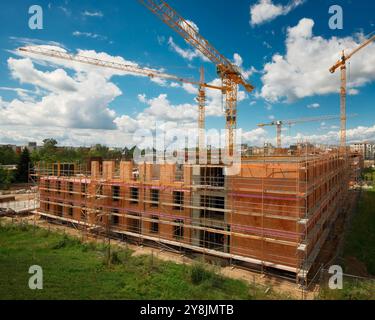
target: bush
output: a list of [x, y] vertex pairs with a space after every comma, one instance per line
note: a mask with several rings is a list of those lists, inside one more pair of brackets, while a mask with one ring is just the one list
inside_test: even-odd
[[191, 268], [190, 277], [191, 277], [191, 281], [192, 283], [197, 285], [211, 278], [214, 274], [214, 273], [206, 269], [206, 266], [202, 263], [194, 263]]
[[90, 243], [83, 243], [82, 246], [82, 252], [94, 251], [98, 249], [96, 244], [92, 242], [88, 242]]
[[116, 251], [112, 251], [111, 254], [110, 263], [114, 265], [118, 265], [123, 263], [122, 259], [120, 257], [118, 252]]
[[52, 246], [52, 249], [56, 250], [68, 247], [76, 246], [76, 245], [80, 244], [80, 241], [77, 239], [75, 239], [68, 237], [65, 233], [61, 240], [59, 240], [56, 244]]

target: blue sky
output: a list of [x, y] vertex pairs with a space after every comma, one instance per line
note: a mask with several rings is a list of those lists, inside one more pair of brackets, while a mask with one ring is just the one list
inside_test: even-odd
[[[0, 5], [0, 103], [0, 143], [24, 144], [28, 141], [40, 141], [53, 135], [63, 145], [88, 145], [99, 142], [114, 146], [123, 146], [126, 138], [139, 128], [151, 127], [152, 123], [168, 128], [194, 128], [196, 112], [194, 88], [178, 87], [169, 82], [157, 83], [144, 78], [113, 73], [108, 75], [105, 71], [92, 68], [85, 70], [64, 64], [39, 61], [15, 54], [13, 49], [26, 45], [55, 45], [73, 53], [79, 50], [88, 55], [96, 57], [103, 52], [107, 59], [120, 59], [146, 67], [163, 68], [166, 72], [188, 78], [198, 79], [200, 66], [205, 66], [207, 83], [217, 79], [215, 65], [203, 59], [176, 34], [136, 0], [80, 1], [3, 1]], [[257, 129], [257, 123], [278, 119], [291, 119], [339, 114], [339, 73], [330, 76], [328, 69], [339, 56], [339, 49], [353, 49], [364, 37], [375, 30], [374, 3], [364, 0], [351, 1], [295, 0], [237, 0], [230, 3], [225, 0], [206, 0], [203, 6], [199, 0], [168, 0], [169, 4], [188, 20], [197, 25], [201, 34], [226, 57], [238, 64], [249, 77], [248, 81], [257, 87], [255, 92], [242, 97], [238, 105], [238, 125], [246, 134], [247, 143], [260, 145], [267, 141], [274, 143], [275, 128]], [[375, 91], [375, 43], [353, 57], [349, 67], [349, 80], [348, 113], [358, 113], [357, 117], [348, 120], [348, 139], [354, 141], [375, 139], [375, 110], [373, 106]], [[285, 144], [298, 140], [337, 144], [339, 120], [324, 123], [318, 122], [295, 126], [284, 131]], [[225, 127], [219, 92], [209, 92], [206, 127], [220, 129]], [[332, 30], [328, 27], [329, 7], [334, 4], [342, 6], [344, 14], [344, 30]], [[28, 26], [28, 9], [33, 3], [43, 7], [43, 30], [31, 30]], [[69, 84], [75, 89], [66, 89]]]

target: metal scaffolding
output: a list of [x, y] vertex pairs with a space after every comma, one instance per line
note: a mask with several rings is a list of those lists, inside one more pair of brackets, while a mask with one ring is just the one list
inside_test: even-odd
[[224, 259], [230, 262], [260, 267], [262, 272], [277, 270], [294, 274], [297, 282], [306, 287], [309, 272], [331, 228], [345, 201], [349, 183], [350, 169], [347, 158], [338, 152], [316, 154], [307, 153], [299, 156], [267, 156], [242, 159], [241, 172], [235, 176], [225, 176], [225, 165], [179, 165], [142, 163], [138, 165], [128, 161], [117, 162], [111, 161], [94, 161], [87, 165], [58, 163], [54, 164], [40, 163], [33, 167], [30, 177], [39, 187], [40, 206], [37, 212], [42, 217], [73, 224], [81, 229], [86, 234], [95, 234], [106, 238], [116, 237], [141, 244], [152, 245], [182, 253], [191, 253]]

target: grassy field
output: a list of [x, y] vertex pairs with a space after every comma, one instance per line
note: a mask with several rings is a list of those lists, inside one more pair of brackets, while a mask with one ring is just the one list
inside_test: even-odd
[[[371, 191], [363, 191], [356, 214], [353, 218], [345, 239], [343, 259], [344, 273], [358, 275], [366, 278], [371, 277], [375, 277], [375, 192]], [[326, 288], [321, 289], [320, 299], [366, 299], [375, 300], [375, 281], [363, 280], [344, 276], [343, 290], [330, 290]]]
[[[277, 299], [286, 298], [269, 291], [266, 295], [263, 288], [248, 285], [244, 282], [223, 277], [215, 270], [209, 269], [198, 263], [192, 266], [175, 264], [170, 262], [163, 262], [149, 256], [132, 256], [129, 250], [117, 248], [112, 250], [111, 262], [108, 266], [107, 249], [104, 245], [83, 244], [78, 240], [44, 230], [25, 225], [7, 225], [3, 223], [0, 227], [0, 299]], [[29, 276], [28, 270], [31, 265], [38, 265], [43, 268], [44, 286], [43, 290], [29, 290], [28, 285]]]
[[366, 265], [368, 274], [375, 276], [375, 192], [369, 191], [363, 193], [361, 197], [357, 214], [353, 218], [345, 243], [344, 252], [344, 258], [354, 257]]
[[319, 295], [319, 299], [326, 300], [375, 300], [375, 282], [357, 280], [344, 277], [343, 286], [343, 290], [332, 290], [327, 287], [322, 288]]

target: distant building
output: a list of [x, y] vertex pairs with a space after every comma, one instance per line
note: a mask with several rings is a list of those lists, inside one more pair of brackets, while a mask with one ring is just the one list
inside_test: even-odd
[[27, 146], [26, 147], [30, 153], [37, 149], [37, 142], [29, 142]]
[[251, 155], [251, 148], [246, 144], [241, 144], [241, 153], [243, 156], [247, 156]]
[[[270, 155], [274, 154], [274, 150], [275, 150], [274, 146], [270, 143], [265, 143], [263, 147], [252, 146], [247, 148], [246, 153], [247, 156], [259, 156]], [[245, 150], [243, 146], [242, 147], [242, 153]]]
[[273, 145], [270, 143], [266, 143], [268, 142], [264, 143], [264, 155], [269, 155], [267, 156], [274, 154], [275, 149]]
[[365, 142], [362, 142], [358, 143], [354, 143], [350, 145], [350, 149], [352, 152], [356, 152], [360, 154], [364, 157], [364, 160], [375, 160], [375, 143]]

